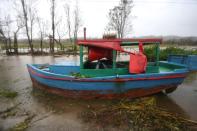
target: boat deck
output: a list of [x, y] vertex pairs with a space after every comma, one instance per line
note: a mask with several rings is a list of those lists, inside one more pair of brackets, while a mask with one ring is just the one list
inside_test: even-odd
[[[73, 65], [66, 65], [54, 64], [56, 65], [40, 66], [38, 65], [37, 67], [42, 70], [45, 71], [57, 74], [66, 75], [72, 75], [77, 73], [78, 74], [79, 74], [90, 77], [96, 77], [109, 76], [118, 75], [116, 74], [123, 75], [128, 75], [130, 74], [128, 68], [125, 67], [113, 69], [114, 68], [100, 69], [80, 69], [80, 66]], [[168, 62], [164, 61], [165, 62], [160, 62], [159, 66], [154, 66], [154, 63], [149, 63], [149, 66], [148, 64], [146, 74], [156, 73], [160, 73], [171, 72], [181, 69], [185, 69], [185, 67]]]
[[168, 72], [173, 71], [173, 69], [161, 66], [159, 67], [159, 71], [160, 73], [164, 72]]

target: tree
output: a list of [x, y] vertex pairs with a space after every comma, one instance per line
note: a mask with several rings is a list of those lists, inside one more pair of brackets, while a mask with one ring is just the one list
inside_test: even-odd
[[72, 43], [72, 39], [71, 36], [72, 38], [71, 33], [71, 26], [70, 13], [70, 7], [67, 3], [65, 6], [66, 18], [66, 23], [68, 31], [68, 32], [70, 43]]
[[17, 54], [18, 54], [18, 34], [20, 30], [24, 27], [25, 27], [24, 17], [23, 12], [24, 11], [20, 9], [22, 8], [17, 8], [20, 7], [21, 1], [13, 1], [13, 6], [14, 10], [16, 13], [14, 18], [13, 23], [14, 24], [12, 33], [15, 35], [13, 35], [14, 37], [14, 53]]
[[[28, 10], [29, 18], [30, 28], [29, 26], [30, 30], [30, 38], [31, 42], [33, 42], [33, 27], [36, 21], [36, 12], [35, 8], [34, 8], [30, 6], [29, 6]], [[32, 43], [32, 44], [33, 44], [34, 43]]]
[[[29, 10], [30, 12], [29, 13], [33, 13], [30, 11], [31, 10], [33, 9], [30, 9], [32, 7], [27, 7], [27, 5], [24, 0], [21, 0], [21, 3], [23, 11], [23, 19], [26, 31], [26, 34], [28, 39], [28, 43], [31, 50], [32, 55], [34, 53], [32, 41], [32, 31], [33, 27], [32, 26], [33, 24], [32, 23], [29, 25], [28, 20], [29, 22], [29, 18], [31, 22], [32, 22], [32, 17], [31, 19], [28, 17], [28, 11], [27, 9], [29, 9]], [[29, 27], [30, 27], [31, 34], [30, 32], [29, 32]], [[29, 15], [32, 16], [32, 15], [33, 14]]]
[[7, 15], [2, 19], [0, 19], [0, 36], [2, 40], [5, 45], [6, 54], [8, 55], [11, 51], [12, 50], [11, 43], [11, 34], [10, 36], [11, 32], [11, 25], [13, 22], [11, 19], [9, 14]]
[[0, 40], [3, 41], [4, 45], [5, 43], [6, 54], [9, 54], [9, 52], [7, 44], [8, 40], [5, 34], [5, 32], [3, 27], [5, 26], [4, 21], [0, 19]]
[[44, 37], [48, 36], [46, 34], [47, 26], [46, 22], [45, 22], [39, 17], [37, 17], [37, 21], [39, 29], [40, 45], [40, 49], [42, 50], [40, 50], [43, 55], [43, 43]]
[[62, 25], [62, 19], [60, 19], [58, 23], [55, 25], [57, 26], [56, 30], [57, 32], [58, 40], [55, 39], [56, 43], [60, 45], [60, 49], [63, 50], [64, 50], [63, 44], [62, 44], [61, 40], [63, 37], [64, 36], [65, 36], [64, 30], [65, 32], [64, 27], [66, 26]]
[[6, 31], [7, 35], [8, 45], [9, 52], [11, 52], [11, 38], [10, 34], [11, 30], [11, 24], [12, 22], [9, 15], [5, 17], [5, 23]]
[[[68, 31], [69, 39], [71, 44], [72, 42], [73, 44], [73, 50], [76, 50], [76, 42], [78, 37], [79, 29], [82, 25], [81, 22], [82, 24], [79, 11], [78, 1], [76, 0], [76, 2], [75, 6], [73, 10], [73, 13], [71, 15], [71, 11], [69, 4], [66, 4], [64, 8], [65, 8], [66, 16], [66, 24]], [[71, 19], [70, 16], [72, 15], [73, 16], [73, 20], [72, 21], [73, 21], [71, 24]], [[74, 44], [72, 41], [72, 37], [74, 41]]]
[[112, 9], [110, 9], [109, 14], [109, 23], [107, 27], [107, 30], [111, 31], [115, 31], [117, 33], [118, 37], [118, 38], [122, 38], [125, 37], [126, 34], [129, 33], [132, 27], [131, 22], [131, 18], [130, 16], [132, 7], [133, 7], [132, 5], [133, 1], [127, 0], [121, 0], [120, 4], [117, 6], [116, 6]]
[[20, 30], [20, 28], [21, 30], [24, 26], [20, 19], [20, 16], [17, 17], [19, 18], [15, 21], [16, 23], [16, 28], [14, 32], [14, 53], [17, 54], [18, 54], [18, 33]]
[[55, 37], [55, 0], [51, 0], [51, 18], [52, 22], [51, 20], [52, 24], [51, 22], [52, 26], [52, 41], [50, 43], [50, 51], [53, 55], [54, 51]]
[[2, 21], [0, 19], [0, 40], [3, 40], [5, 37], [2, 25]]
[[77, 46], [76, 47], [76, 43], [78, 36], [79, 29], [81, 25], [81, 21], [79, 13], [78, 1], [76, 1], [76, 3], [74, 11], [74, 27], [73, 31], [74, 39], [74, 50], [76, 50]]
[[8, 52], [11, 52], [11, 38], [10, 34], [11, 30], [11, 23], [14, 22], [10, 19], [10, 15], [6, 15], [8, 16], [5, 16], [4, 23], [5, 23], [5, 27], [4, 30], [5, 28], [4, 32], [6, 33], [7, 42], [6, 43], [8, 44], [7, 48]]

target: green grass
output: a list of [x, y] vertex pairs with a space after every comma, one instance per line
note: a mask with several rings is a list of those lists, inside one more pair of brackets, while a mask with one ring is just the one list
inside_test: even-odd
[[8, 98], [14, 98], [19, 94], [17, 92], [6, 89], [0, 89], [0, 96]]
[[[29, 48], [29, 44], [25, 41], [19, 41], [18, 46], [19, 49], [25, 49]], [[72, 48], [73, 45], [74, 44], [67, 41], [62, 41], [62, 44], [64, 49], [68, 49]], [[34, 49], [40, 49], [40, 42], [38, 41], [33, 41], [33, 45]], [[43, 48], [49, 48], [50, 47], [48, 41], [43, 41]], [[4, 44], [0, 42], [0, 47], [3, 49], [5, 49], [5, 45]], [[60, 45], [56, 43], [55, 43], [54, 47], [56, 48], [60, 48]], [[13, 42], [11, 46], [12, 46], [13, 49]]]

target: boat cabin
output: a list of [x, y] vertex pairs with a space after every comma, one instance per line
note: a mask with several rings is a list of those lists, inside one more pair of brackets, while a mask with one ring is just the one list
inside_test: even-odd
[[[77, 44], [80, 46], [80, 74], [85, 76], [92, 77], [120, 75], [136, 74], [147, 73], [158, 73], [159, 71], [159, 46], [163, 40], [159, 39], [106, 39], [88, 40], [84, 39], [86, 40], [78, 40]], [[155, 62], [147, 62], [147, 58], [144, 54], [144, 46], [147, 45], [151, 45], [149, 44], [154, 44], [156, 48], [155, 53]], [[121, 59], [117, 60], [119, 54], [124, 54], [125, 56], [129, 56], [129, 60], [125, 61]], [[129, 47], [129, 49], [134, 49], [131, 51], [132, 50], [127, 50], [124, 48]], [[86, 53], [87, 55], [86, 60], [85, 57]], [[138, 49], [138, 51], [135, 50]]]

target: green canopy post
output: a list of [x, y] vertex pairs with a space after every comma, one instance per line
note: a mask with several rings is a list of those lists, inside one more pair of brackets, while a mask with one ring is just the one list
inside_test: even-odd
[[115, 50], [113, 50], [113, 69], [117, 68], [116, 67], [116, 57], [117, 51]]
[[159, 66], [159, 59], [160, 47], [159, 48], [160, 43], [156, 43], [156, 66]]
[[80, 69], [83, 69], [84, 68], [83, 61], [83, 47], [84, 46], [80, 45]]

